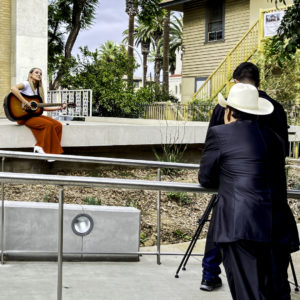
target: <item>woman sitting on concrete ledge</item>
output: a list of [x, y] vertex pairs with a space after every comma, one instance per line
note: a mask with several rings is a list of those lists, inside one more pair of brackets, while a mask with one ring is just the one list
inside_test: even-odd
[[[36, 143], [34, 147], [34, 152], [40, 153], [59, 154], [63, 153], [63, 150], [61, 146], [62, 128], [62, 124], [50, 117], [42, 115], [37, 116], [33, 115], [28, 118], [25, 118], [21, 120], [17, 120], [19, 125], [25, 125], [30, 128], [36, 140]], [[41, 97], [44, 102], [44, 92], [42, 84], [42, 70], [38, 68], [32, 68], [29, 72], [27, 81], [17, 84], [11, 88], [11, 92], [18, 98], [18, 100], [24, 104], [24, 109], [30, 109], [31, 107], [28, 101], [23, 97], [21, 93], [28, 96], [32, 96], [37, 95]], [[47, 111], [51, 111], [62, 110], [66, 108], [66, 104], [63, 103], [61, 106], [53, 107], [45, 107], [44, 110]]]

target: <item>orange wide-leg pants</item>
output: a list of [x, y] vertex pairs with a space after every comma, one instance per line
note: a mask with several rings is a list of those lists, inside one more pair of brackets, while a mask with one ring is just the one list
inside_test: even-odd
[[50, 117], [41, 115], [42, 116], [32, 117], [26, 120], [17, 121], [19, 125], [25, 125], [30, 128], [36, 140], [36, 146], [42, 147], [45, 153], [60, 154], [64, 152], [61, 146], [62, 130], [62, 124], [56, 120]]

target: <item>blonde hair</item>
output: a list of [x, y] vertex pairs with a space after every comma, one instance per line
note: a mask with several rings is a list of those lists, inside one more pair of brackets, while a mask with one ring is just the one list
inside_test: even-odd
[[[36, 69], [38, 69], [42, 71], [40, 68], [35, 67], [35, 68], [32, 68], [29, 72], [28, 77], [27, 79], [34, 94], [35, 92], [36, 87], [35, 87], [33, 82], [30, 76], [33, 72]], [[38, 83], [38, 92], [43, 101], [44, 101], [44, 91], [42, 83], [42, 78]]]

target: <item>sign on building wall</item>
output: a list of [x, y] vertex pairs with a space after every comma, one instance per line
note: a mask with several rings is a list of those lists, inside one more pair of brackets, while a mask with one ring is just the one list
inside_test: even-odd
[[274, 12], [266, 13], [264, 15], [264, 36], [267, 37], [273, 36], [277, 34], [277, 31], [280, 25], [282, 19], [285, 13], [285, 11], [278, 11]]

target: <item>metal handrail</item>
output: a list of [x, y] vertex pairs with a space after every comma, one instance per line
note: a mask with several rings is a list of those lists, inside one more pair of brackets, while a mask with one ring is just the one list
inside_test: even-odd
[[[2, 188], [2, 225], [1, 248], [1, 258], [3, 264], [3, 252], [4, 248], [3, 237], [4, 217], [3, 219], [4, 205], [4, 183], [23, 184], [34, 184], [38, 185], [43, 184], [59, 186], [59, 206], [58, 229], [58, 252], [57, 250], [58, 262], [57, 291], [57, 299], [62, 300], [62, 274], [63, 252], [63, 215], [64, 193], [64, 186], [75, 186], [98, 187], [104, 188], [109, 187], [128, 189], [156, 190], [160, 193], [162, 191], [185, 192], [203, 192], [212, 193], [217, 191], [214, 189], [206, 189], [199, 184], [191, 183], [167, 182], [143, 180], [134, 180], [110, 178], [102, 178], [75, 176], [52, 175], [40, 174], [14, 173], [8, 172], [0, 172], [0, 180]], [[300, 199], [300, 190], [289, 190], [287, 194], [289, 198]], [[161, 253], [159, 246], [156, 252], [151, 253], [157, 256], [157, 262], [160, 263], [160, 255], [178, 255], [178, 253]], [[54, 155], [41, 155], [40, 159], [46, 159]], [[4, 156], [2, 159], [2, 171], [4, 168]], [[144, 254], [144, 252], [136, 252], [136, 254]], [[159, 193], [158, 204], [160, 201], [160, 195]], [[6, 153], [7, 155], [11, 155], [11, 153]], [[157, 222], [160, 222], [159, 217]], [[21, 158], [21, 154], [18, 158]], [[148, 255], [152, 255], [149, 252]]]
[[[70, 176], [60, 175], [38, 174], [22, 173], [0, 172], [0, 181], [4, 183], [22, 184], [26, 183], [40, 185], [40, 184], [64, 186], [80, 186], [106, 188], [116, 188], [146, 190], [152, 190], [170, 192], [184, 192], [213, 193], [218, 190], [205, 188], [197, 183], [186, 183], [162, 181], [141, 180], [129, 179], [106, 178], [96, 177]], [[300, 199], [300, 190], [291, 189], [287, 191], [288, 198]]]
[[161, 168], [176, 168], [195, 169], [199, 169], [199, 164], [191, 164], [181, 163], [165, 162], [146, 160], [121, 159], [115, 158], [99, 157], [71, 155], [51, 154], [41, 154], [29, 152], [14, 151], [10, 151], [0, 150], [0, 157], [11, 158], [24, 159], [47, 160], [53, 160], [69, 162], [94, 163], [99, 164], [112, 165], [127, 166], [138, 167]]
[[65, 186], [82, 186], [91, 187], [112, 188], [137, 189], [142, 190], [140, 189], [148, 190], [180, 192], [205, 192], [212, 193], [217, 191], [214, 189], [206, 189], [199, 184], [191, 183], [184, 183], [160, 181], [138, 180], [128, 179], [106, 178], [92, 177], [72, 176], [41, 174], [18, 173], [6, 172], [0, 172], [0, 181], [4, 183], [23, 184], [25, 183], [30, 184], [39, 184]]

